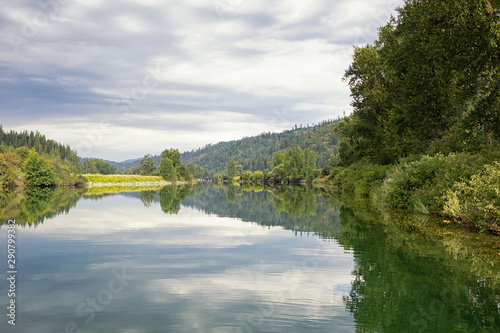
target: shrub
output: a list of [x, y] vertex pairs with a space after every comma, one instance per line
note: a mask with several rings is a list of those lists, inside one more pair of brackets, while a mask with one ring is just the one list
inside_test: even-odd
[[255, 171], [253, 174], [253, 181], [257, 182], [258, 181], [264, 178], [264, 176], [263, 172], [259, 171]]
[[240, 179], [243, 181], [248, 181], [252, 180], [253, 175], [251, 171], [246, 171], [241, 174]]
[[496, 162], [492, 165], [486, 165], [483, 172], [475, 175], [468, 181], [456, 182], [453, 187], [446, 193], [446, 202], [444, 208], [444, 212], [451, 216], [470, 223], [482, 230], [491, 230], [500, 233], [500, 163]]
[[388, 173], [381, 190], [381, 196], [384, 203], [391, 207], [400, 208], [411, 208], [415, 207], [415, 201], [414, 199], [415, 191], [422, 191], [426, 186], [434, 183], [435, 177], [439, 170], [444, 167], [444, 160], [440, 154], [434, 157], [424, 156], [419, 160], [394, 166]]
[[219, 173], [215, 173], [212, 178], [212, 181], [216, 183], [221, 183], [223, 179], [223, 175], [222, 175]]
[[390, 207], [399, 208], [406, 208], [413, 209], [422, 213], [430, 213], [443, 214], [447, 191], [456, 183], [469, 179], [483, 169], [483, 165], [488, 163], [494, 156], [488, 156], [487, 154], [473, 155], [467, 153], [445, 155], [439, 154], [432, 156], [422, 156], [419, 160], [412, 159], [411, 161], [403, 160], [389, 171], [385, 180], [379, 192], [379, 198], [382, 203]]
[[47, 159], [35, 153], [34, 152], [27, 160], [25, 164], [25, 170], [26, 174], [25, 179], [26, 183], [31, 186], [53, 186], [57, 185], [59, 180], [55, 172], [53, 167], [47, 160]]
[[335, 167], [329, 175], [330, 184], [337, 189], [346, 192], [354, 194], [357, 197], [367, 197], [373, 189], [384, 180], [389, 167], [380, 165], [363, 162], [359, 162], [347, 168]]

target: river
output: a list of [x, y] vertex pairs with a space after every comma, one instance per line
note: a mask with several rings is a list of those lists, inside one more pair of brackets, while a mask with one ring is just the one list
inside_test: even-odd
[[[424, 217], [410, 217], [372, 212], [360, 203], [347, 203], [306, 187], [215, 186], [210, 183], [200, 183], [194, 186], [174, 186], [138, 192], [95, 190], [47, 189], [1, 192], [0, 257], [3, 261], [0, 288], [0, 302], [3, 313], [0, 332], [116, 332], [131, 333], [154, 332], [420, 332], [500, 332], [500, 250], [499, 237], [474, 234], [443, 221], [437, 223]], [[15, 273], [7, 273], [9, 225], [11, 219], [15, 219]], [[15, 275], [15, 296], [8, 296], [12, 286], [7, 276]], [[15, 300], [15, 327], [7, 308]]]

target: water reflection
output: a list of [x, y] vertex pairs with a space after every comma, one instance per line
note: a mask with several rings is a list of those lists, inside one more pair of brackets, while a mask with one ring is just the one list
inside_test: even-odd
[[[469, 251], [470, 256], [458, 258], [446, 250], [448, 243], [442, 241], [443, 233], [451, 237], [449, 230], [437, 227], [437, 221], [429, 221], [434, 230], [423, 233], [418, 228], [408, 226], [416, 223], [423, 227], [422, 216], [411, 216], [390, 217], [371, 214], [366, 208], [354, 203], [341, 206], [340, 213], [342, 228], [337, 239], [344, 247], [353, 249], [355, 265], [352, 286], [348, 297], [345, 297], [346, 307], [354, 315], [360, 331], [369, 332], [500, 332], [500, 280], [498, 262], [494, 263], [482, 252], [477, 249], [468, 248], [463, 244], [462, 250]], [[498, 239], [493, 236], [481, 235], [481, 241], [498, 247]], [[489, 271], [474, 269], [471, 263], [482, 259], [483, 267], [489, 267]], [[460, 238], [454, 238], [456, 243], [460, 243]], [[475, 234], [467, 233], [469, 238]]]
[[26, 190], [16, 189], [8, 189], [0, 190], [0, 221], [3, 224], [10, 219], [16, 219], [17, 223], [21, 225], [35, 225], [42, 222], [46, 219], [50, 219], [60, 214], [67, 214], [69, 210], [75, 207], [85, 189], [75, 189], [53, 188], [30, 188]]
[[[48, 189], [25, 192], [0, 192], [1, 221], [13, 218], [30, 226], [38, 224], [37, 229], [19, 227], [21, 259], [19, 281], [20, 322], [16, 330], [0, 321], [1, 332], [64, 332], [66, 323], [75, 323], [82, 332], [421, 332], [500, 332], [499, 238], [472, 234], [419, 217], [373, 213], [361, 202], [349, 202], [341, 198], [325, 200], [316, 189], [289, 186], [268, 188], [259, 185], [223, 186], [201, 183], [194, 186], [176, 186], [153, 190], [124, 193], [84, 193], [80, 190]], [[6, 302], [5, 284], [0, 284], [0, 305]], [[123, 285], [118, 284], [117, 276], [128, 276]]]

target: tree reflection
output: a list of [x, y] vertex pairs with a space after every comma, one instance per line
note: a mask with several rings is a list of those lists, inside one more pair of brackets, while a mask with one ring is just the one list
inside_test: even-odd
[[185, 199], [184, 205], [200, 209], [209, 214], [215, 214], [221, 216], [237, 218], [267, 226], [281, 226], [286, 229], [293, 230], [297, 232], [313, 232], [325, 237], [331, 238], [341, 228], [337, 210], [330, 208], [328, 201], [316, 195], [316, 191], [310, 188], [296, 186], [268, 187], [264, 189], [263, 185], [243, 184], [239, 186], [215, 186], [211, 184], [198, 184], [205, 189], [201, 194]]
[[44, 187], [46, 188], [33, 187], [25, 190], [15, 189], [5, 189], [0, 191], [0, 218], [1, 224], [6, 224], [9, 219], [15, 219], [17, 224], [22, 225], [36, 225], [43, 222], [46, 218], [51, 218], [60, 214], [69, 212], [69, 210], [75, 206], [85, 189]]
[[349, 296], [345, 297], [346, 308], [354, 315], [360, 332], [488, 332], [500, 331], [499, 300], [499, 279], [488, 277], [481, 272], [470, 271], [470, 260], [459, 260], [444, 250], [441, 242], [433, 239], [431, 235], [415, 234], [415, 229], [409, 229], [400, 224], [401, 228], [396, 228], [397, 221], [392, 221], [391, 228], [387, 227], [387, 221], [383, 221], [383, 217], [372, 214], [371, 219], [361, 218], [357, 214], [359, 207], [355, 210], [344, 206], [340, 211], [342, 226], [337, 239], [345, 248], [353, 250], [355, 263], [352, 286]]
[[157, 191], [155, 190], [146, 190], [148, 191], [143, 191], [139, 192], [139, 197], [140, 199], [143, 203], [145, 207], [151, 207], [151, 204], [154, 203], [157, 197]]
[[167, 186], [161, 189], [159, 193], [160, 206], [163, 212], [170, 214], [177, 214], [180, 209], [180, 202], [186, 199], [193, 191], [193, 185], [180, 185], [178, 186]]

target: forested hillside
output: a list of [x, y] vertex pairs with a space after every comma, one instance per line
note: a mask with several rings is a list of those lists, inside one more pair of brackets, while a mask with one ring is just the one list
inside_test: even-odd
[[25, 186], [36, 187], [59, 186], [83, 186], [87, 179], [78, 175], [83, 169], [79, 158], [75, 152], [67, 145], [65, 146], [38, 133], [24, 131], [21, 134], [14, 131], [4, 132], [0, 125], [0, 188]]
[[0, 145], [3, 145], [11, 147], [15, 149], [21, 147], [25, 147], [29, 149], [34, 148], [37, 154], [50, 156], [67, 162], [71, 166], [75, 167], [78, 171], [82, 171], [82, 164], [76, 152], [72, 151], [69, 145], [63, 145], [51, 139], [48, 139], [43, 135], [38, 132], [32, 132], [25, 131], [20, 133], [13, 131], [5, 132], [0, 124]]
[[320, 168], [328, 164], [329, 159], [332, 154], [337, 154], [339, 135], [333, 133], [335, 127], [340, 120], [326, 120], [318, 125], [307, 127], [299, 127], [279, 133], [264, 133], [257, 136], [244, 138], [240, 140], [219, 143], [214, 145], [210, 144], [202, 148], [188, 152], [183, 153], [181, 159], [185, 163], [193, 163], [201, 166], [206, 170], [208, 175], [212, 175], [216, 172], [225, 172], [228, 163], [232, 158], [238, 164], [242, 166], [240, 171], [247, 170], [251, 171], [262, 170], [266, 170], [277, 151], [287, 151], [299, 146], [302, 150], [309, 149], [315, 152], [317, 157], [317, 167]]
[[[301, 150], [309, 149], [315, 152], [317, 157], [317, 167], [321, 168], [328, 164], [331, 155], [338, 153], [339, 148], [338, 144], [340, 135], [334, 132], [335, 127], [341, 119], [333, 120], [327, 120], [313, 126], [298, 127], [279, 133], [264, 133], [257, 136], [213, 144], [209, 144], [202, 148], [188, 152], [184, 152], [181, 156], [181, 161], [185, 164], [194, 164], [200, 166], [204, 169], [204, 177], [211, 177], [217, 172], [225, 173], [229, 160], [234, 159], [239, 167], [239, 172], [246, 170], [253, 171], [266, 170], [278, 151], [287, 151], [300, 146]], [[138, 167], [142, 158], [120, 162], [105, 161], [115, 166], [121, 171], [125, 171]], [[156, 154], [152, 159], [159, 165], [161, 157]]]
[[[140, 162], [143, 158], [138, 158], [136, 159], [130, 159], [123, 161], [119, 162], [107, 160], [103, 160], [103, 161], [112, 165], [116, 167], [119, 171], [123, 172], [130, 169], [139, 167]], [[161, 156], [156, 154], [153, 158], [157, 165], [158, 166], [160, 162]]]

